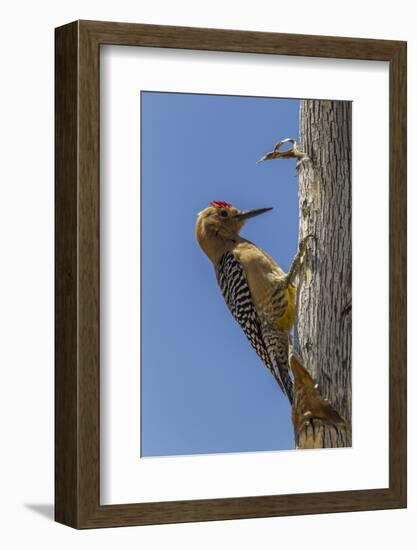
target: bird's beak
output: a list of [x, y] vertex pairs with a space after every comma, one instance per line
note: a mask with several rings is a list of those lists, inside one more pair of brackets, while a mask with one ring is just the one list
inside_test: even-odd
[[259, 209], [255, 209], [239, 213], [235, 217], [238, 221], [242, 221], [255, 217], [271, 210], [273, 209], [271, 208], [263, 208]]

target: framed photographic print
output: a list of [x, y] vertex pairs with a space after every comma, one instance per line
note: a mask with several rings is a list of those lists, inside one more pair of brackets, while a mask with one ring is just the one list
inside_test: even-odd
[[406, 507], [406, 46], [405, 42], [85, 21], [78, 21], [56, 29], [56, 520], [72, 527], [87, 528], [398, 508]]

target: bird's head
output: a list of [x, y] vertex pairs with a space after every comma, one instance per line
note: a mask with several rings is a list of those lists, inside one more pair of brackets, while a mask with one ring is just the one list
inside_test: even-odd
[[237, 240], [240, 231], [247, 220], [271, 210], [273, 208], [264, 208], [242, 211], [235, 207], [229, 203], [222, 201], [213, 201], [208, 208], [206, 208], [198, 214], [196, 226], [196, 237], [201, 247], [210, 259], [216, 263], [227, 248]]

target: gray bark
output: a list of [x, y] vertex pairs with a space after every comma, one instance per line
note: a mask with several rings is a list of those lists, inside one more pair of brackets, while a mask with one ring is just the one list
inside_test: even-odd
[[352, 260], [351, 221], [351, 103], [339, 101], [302, 100], [300, 111], [300, 142], [299, 149], [310, 157], [298, 164], [300, 217], [299, 240], [311, 233], [316, 238], [309, 241], [298, 284], [297, 315], [295, 330], [295, 344], [304, 365], [317, 383], [321, 397], [328, 399], [332, 407], [344, 420], [343, 424], [322, 421], [318, 418], [309, 418], [296, 434], [296, 446], [301, 447], [342, 447], [351, 445], [351, 264]]

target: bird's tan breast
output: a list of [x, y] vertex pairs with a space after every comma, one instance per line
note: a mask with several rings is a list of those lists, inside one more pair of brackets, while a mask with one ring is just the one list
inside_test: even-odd
[[285, 276], [285, 272], [277, 265], [275, 261], [260, 249], [248, 242], [244, 242], [237, 244], [233, 251], [238, 258], [244, 268], [246, 276], [253, 300], [257, 308], [263, 309], [270, 302], [272, 290], [276, 287], [277, 282]]

